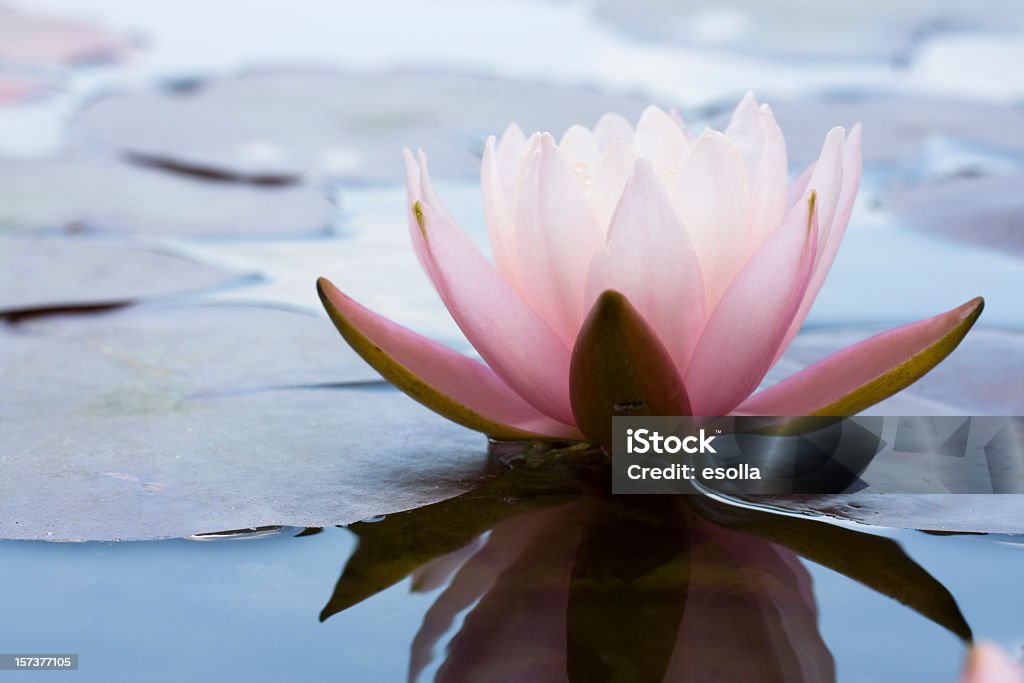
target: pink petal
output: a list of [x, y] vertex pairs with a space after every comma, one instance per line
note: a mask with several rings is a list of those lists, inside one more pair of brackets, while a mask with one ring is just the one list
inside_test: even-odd
[[574, 125], [564, 133], [558, 145], [564, 158], [577, 173], [578, 178], [583, 175], [585, 166], [587, 173], [592, 174], [601, 157], [601, 152], [592, 132], [583, 126]]
[[687, 229], [696, 252], [700, 259], [705, 281], [705, 291], [708, 308], [714, 307], [752, 251], [749, 247], [750, 215], [749, 185], [745, 165], [738, 151], [725, 135], [708, 129], [694, 143], [689, 156], [678, 177], [677, 188], [673, 198], [677, 212]]
[[688, 141], [692, 143], [693, 137], [679, 112], [674, 108], [669, 111], [669, 114], [672, 119], [679, 127]]
[[500, 275], [465, 235], [426, 196], [434, 196], [425, 169], [421, 166], [422, 201], [411, 195], [414, 216], [418, 207], [420, 216], [412, 235], [417, 251], [425, 260], [425, 267], [447, 308], [467, 338], [484, 360], [504, 382], [535, 408], [552, 418], [568, 424], [573, 423], [568, 392], [570, 349]]
[[497, 270], [506, 281], [514, 287], [518, 287], [518, 252], [512, 206], [503, 184], [501, 171], [495, 149], [495, 140], [493, 136], [488, 139], [484, 150], [481, 169], [481, 185], [485, 215], [491, 247]]
[[609, 230], [607, 248], [596, 255], [587, 280], [586, 306], [589, 310], [602, 292], [610, 289], [622, 293], [654, 331], [678, 368], [685, 368], [704, 323], [704, 290], [700, 266], [685, 229], [674, 212], [663, 184], [648, 159], [640, 159], [621, 197]]
[[523, 155], [526, 149], [527, 140], [521, 129], [514, 122], [506, 129], [496, 147], [498, 167], [506, 198], [510, 206], [515, 206], [519, 170]]
[[814, 169], [814, 165], [812, 162], [803, 170], [789, 186], [787, 190], [785, 207], [787, 212], [793, 208], [797, 202], [801, 200], [806, 192], [807, 187]]
[[[834, 261], [847, 227], [859, 185], [861, 174], [861, 127], [859, 123], [853, 127], [841, 151], [840, 168], [836, 173], [833, 149], [824, 150], [818, 165], [825, 161], [831, 169], [826, 180], [812, 172], [808, 179], [808, 187], [815, 190], [814, 182], [833, 198], [833, 217], [829, 223], [822, 223], [817, 255], [812, 276], [803, 300], [777, 353], [773, 364], [785, 352], [805, 320], [817, 296]], [[840, 178], [840, 188], [826, 181]], [[827, 139], [825, 147], [830, 147]]]
[[994, 645], [982, 642], [976, 645], [972, 650], [960, 683], [1024, 683], [1024, 672], [1004, 652]]
[[734, 143], [745, 161], [750, 181], [751, 205], [751, 239], [756, 244], [761, 244], [781, 221], [787, 211], [786, 198], [788, 165], [786, 148], [782, 132], [767, 105], [759, 106], [752, 94], [748, 92], [736, 109], [725, 134]]
[[628, 180], [632, 173], [637, 154], [632, 146], [624, 142], [616, 141], [609, 145], [602, 158], [595, 177], [589, 189], [588, 198], [600, 227], [607, 232], [613, 214]]
[[604, 245], [604, 236], [585, 197], [583, 188], [550, 135], [542, 134], [538, 148], [532, 151], [524, 163], [516, 212], [521, 292], [530, 305], [562, 340], [566, 348], [570, 348], [587, 312], [584, 306], [584, 288], [593, 254]]
[[726, 415], [758, 386], [768, 369], [807, 287], [816, 248], [817, 231], [815, 202], [812, 194], [807, 201], [794, 208], [768, 240], [742, 269], [721, 299], [698, 342], [685, 375], [685, 382], [695, 415], [710, 416]]
[[[405, 328], [365, 308], [342, 293], [325, 279], [318, 283], [321, 294], [334, 310], [328, 309], [343, 335], [365, 359], [400, 389], [433, 410], [468, 427], [484, 431], [493, 436], [516, 437], [505, 432], [519, 432], [558, 438], [579, 439], [578, 432], [574, 428], [547, 418], [520, 398], [486, 366]], [[372, 347], [366, 347], [359, 338], [350, 338], [353, 334], [363, 337]], [[481, 427], [480, 422], [493, 423], [490, 428]], [[468, 416], [471, 420], [459, 419]]]
[[951, 351], [952, 347], [946, 348], [920, 372], [913, 372], [904, 365], [940, 342], [950, 341], [950, 335], [959, 335], [952, 343], [953, 348], [980, 313], [982, 302], [976, 299], [948, 312], [882, 333], [835, 353], [745, 401], [737, 410], [741, 414], [791, 416], [818, 414], [847, 414], [830, 412], [828, 408], [878, 379], [891, 373], [895, 375], [893, 393], [914, 381]]
[[640, 155], [650, 160], [657, 173], [672, 173], [676, 178], [689, 153], [690, 143], [679, 124], [667, 113], [659, 108], [651, 106], [645, 109], [637, 125], [634, 141], [634, 146]]
[[[808, 181], [807, 191], [814, 191], [818, 199], [818, 212], [820, 229], [823, 235], [832, 223], [838, 205], [843, 183], [843, 153], [845, 141], [845, 131], [837, 126], [828, 133], [821, 152]], [[819, 240], [819, 252], [824, 246], [824, 240]]]
[[617, 141], [632, 144], [634, 136], [634, 130], [630, 122], [619, 114], [605, 114], [598, 121], [593, 130], [594, 137], [599, 149], [603, 152], [608, 146]]

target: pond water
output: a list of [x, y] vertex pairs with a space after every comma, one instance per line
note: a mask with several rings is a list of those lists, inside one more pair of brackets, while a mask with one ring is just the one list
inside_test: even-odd
[[[451, 546], [453, 521], [420, 513], [421, 528], [390, 517], [345, 528], [281, 529], [215, 540], [66, 544], [11, 542], [0, 544], [0, 581], [5, 618], [0, 626], [0, 641], [6, 651], [80, 653], [79, 673], [37, 673], [37, 678], [99, 680], [398, 681], [417, 670], [416, 680], [496, 680], [519, 671], [520, 680], [562, 680], [567, 666], [582, 680], [659, 680], [657, 672], [670, 666], [676, 680], [745, 680], [744, 672], [769, 681], [842, 681], [919, 680], [952, 681], [965, 653], [962, 641], [947, 629], [853, 579], [754, 536], [691, 519], [684, 524], [667, 524], [655, 508], [631, 517], [631, 499], [611, 501], [561, 496], [507, 503], [503, 519], [442, 560], [429, 561], [432, 533]], [[910, 557], [949, 589], [975, 635], [1014, 648], [1024, 642], [1024, 587], [1020, 580], [1024, 546], [1019, 538], [994, 535], [937, 536], [915, 531], [870, 531], [898, 542]], [[354, 556], [359, 535], [370, 558]], [[389, 524], [405, 530], [389, 539]]]

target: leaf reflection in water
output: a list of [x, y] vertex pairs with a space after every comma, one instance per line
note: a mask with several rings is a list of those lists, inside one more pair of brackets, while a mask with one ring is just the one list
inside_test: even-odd
[[799, 557], [824, 565], [902, 603], [968, 641], [972, 632], [950, 592], [890, 539], [815, 520], [738, 506], [703, 495], [663, 496], [614, 496], [607, 494], [608, 461], [599, 451], [577, 448], [525, 454], [502, 476], [454, 499], [388, 517], [379, 523], [350, 526], [360, 540], [320, 617], [324, 620], [411, 576], [415, 591], [445, 586], [427, 612], [411, 647], [409, 681], [419, 680], [432, 665], [442, 639], [449, 638], [435, 677], [437, 681], [815, 681], [835, 680], [833, 657], [821, 636], [811, 578]]

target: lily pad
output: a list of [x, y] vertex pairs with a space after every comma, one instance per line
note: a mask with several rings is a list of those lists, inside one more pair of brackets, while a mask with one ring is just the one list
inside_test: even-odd
[[435, 502], [463, 492], [479, 483], [487, 466], [486, 442], [477, 435], [450, 424], [375, 379], [373, 372], [340, 345], [326, 320], [287, 311], [239, 307], [149, 307], [85, 316], [57, 316], [27, 320], [0, 330], [0, 372], [4, 387], [0, 426], [4, 436], [0, 449], [0, 538], [66, 540], [150, 539], [269, 525], [319, 526], [345, 523]]
[[911, 227], [952, 239], [980, 245], [1024, 258], [1024, 197], [1021, 192], [1024, 182], [1024, 172], [1005, 175], [949, 178], [894, 190], [884, 197], [883, 205]]
[[317, 189], [303, 186], [257, 187], [198, 179], [110, 161], [70, 159], [0, 161], [0, 230], [20, 230], [118, 233], [153, 236], [262, 238], [267, 237], [303, 237], [325, 234], [331, 221], [333, 206]]
[[729, 48], [752, 52], [799, 57], [870, 58], [903, 62], [920, 39], [934, 33], [961, 30], [1005, 30], [1010, 26], [1020, 26], [1024, 21], [1018, 7], [1007, 0], [992, 0], [968, 6], [951, 0], [925, 3], [905, 0], [869, 5], [852, 0], [843, 0], [820, 5], [809, 5], [799, 0], [774, 0], [770, 2], [751, 0], [734, 0], [726, 5], [709, 0], [690, 0], [683, 2], [672, 0], [598, 0], [597, 13], [618, 28], [636, 36], [709, 47]]
[[[801, 165], [814, 161], [820, 153], [822, 142], [829, 129], [837, 125], [848, 127], [859, 121], [863, 124], [865, 132], [862, 149], [865, 164], [906, 164], [918, 155], [927, 141], [941, 137], [1000, 150], [1024, 151], [1024, 107], [920, 96], [905, 96], [889, 94], [853, 95], [771, 101], [772, 108], [785, 134], [790, 163]], [[725, 114], [715, 125], [720, 125], [729, 115]]]
[[111, 148], [133, 158], [187, 171], [218, 174], [245, 180], [290, 180], [309, 174], [345, 180], [395, 181], [403, 177], [402, 146], [423, 147], [429, 154], [434, 175], [477, 176], [485, 135], [501, 133], [511, 120], [527, 129], [562, 131], [578, 121], [595, 122], [600, 115], [612, 110], [635, 118], [645, 104], [641, 99], [602, 93], [595, 90], [467, 76], [404, 72], [362, 74], [282, 71], [258, 73], [202, 84], [192, 89], [117, 95], [100, 99], [81, 112], [74, 123], [74, 136], [83, 143]]
[[137, 247], [71, 238], [34, 238], [0, 237], [0, 262], [5, 266], [0, 272], [0, 315], [54, 309], [119, 305], [143, 298], [188, 292], [227, 284], [238, 277], [220, 268], [167, 253]]
[[765, 495], [740, 497], [745, 501], [785, 511], [826, 517], [886, 527], [957, 533], [979, 533], [1024, 534], [1024, 494], [843, 494], [839, 495]]

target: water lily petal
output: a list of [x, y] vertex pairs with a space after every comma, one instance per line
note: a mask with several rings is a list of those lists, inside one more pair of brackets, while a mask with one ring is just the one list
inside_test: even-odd
[[608, 146], [617, 141], [632, 144], [635, 133], [632, 124], [621, 115], [610, 113], [600, 117], [593, 130], [595, 140], [602, 151], [606, 150]]
[[679, 126], [687, 140], [692, 143], [693, 137], [688, 128], [684, 120], [677, 110], [674, 108], [669, 111], [669, 115], [675, 123]]
[[499, 377], [529, 403], [549, 417], [567, 424], [573, 423], [568, 397], [569, 349], [544, 321], [500, 275], [458, 227], [427, 203], [415, 203], [410, 210], [416, 214], [419, 229], [414, 235], [414, 241], [421, 241], [424, 253], [432, 265], [429, 269], [438, 292], [456, 323], [483, 359]]
[[638, 121], [634, 141], [634, 146], [640, 155], [650, 160], [657, 173], [662, 174], [670, 173], [676, 178], [689, 153], [690, 143], [679, 124], [668, 113], [657, 107], [652, 106], [646, 108]]
[[619, 202], [609, 229], [607, 248], [595, 256], [587, 281], [586, 299], [588, 310], [604, 291], [613, 290], [622, 293], [652, 329], [672, 357], [676, 368], [685, 368], [705, 321], [703, 281], [699, 262], [684, 228], [674, 211], [664, 185], [647, 159], [639, 159]]
[[752, 397], [740, 406], [738, 413], [759, 415], [852, 415], [884, 399], [911, 384], [931, 369], [955, 349], [980, 315], [984, 304], [980, 296], [946, 313], [882, 333], [832, 355]]
[[591, 442], [609, 446], [611, 442], [613, 416], [665, 415], [689, 415], [691, 411], [688, 396], [671, 358], [648, 325], [620, 292], [606, 291], [600, 295], [587, 317], [573, 351], [570, 378], [572, 408], [576, 423]]
[[515, 206], [519, 169], [527, 143], [527, 139], [522, 130], [513, 122], [502, 135], [496, 147], [498, 167], [507, 202], [511, 208]]
[[[508, 195], [503, 184], [502, 174], [495, 146], [495, 140], [493, 136], [487, 140], [483, 155], [481, 169], [481, 183], [485, 216], [491, 247], [497, 271], [512, 287], [517, 287], [518, 279], [518, 251], [512, 210]], [[411, 216], [410, 220], [415, 221], [415, 216]]]
[[[823, 235], [828, 232], [836, 213], [842, 188], [843, 172], [843, 154], [845, 143], [845, 131], [841, 128], [837, 127], [830, 130], [823, 145], [821, 153], [815, 164], [808, 181], [807, 191], [816, 192], [818, 206], [819, 228]], [[819, 239], [818, 247], [820, 252], [825, 243], [825, 239]]]
[[762, 243], [780, 222], [788, 209], [785, 204], [787, 185], [787, 153], [782, 132], [768, 106], [758, 104], [752, 93], [748, 92], [737, 107], [725, 132], [738, 149], [746, 164], [750, 182], [751, 208], [751, 240], [756, 244]]
[[[835, 258], [846, 230], [860, 182], [862, 161], [860, 148], [861, 126], [856, 124], [842, 147], [839, 158], [835, 157], [838, 134], [830, 134], [818, 163], [814, 167], [826, 162], [830, 170], [823, 176], [812, 171], [807, 177], [808, 187], [815, 190], [814, 183], [835, 200], [830, 222], [821, 224], [817, 256], [810, 282], [803, 300], [777, 353], [773, 364], [784, 353], [804, 322], [821, 288]], [[840, 183], [839, 187], [834, 186], [837, 179]]]
[[487, 367], [368, 310], [338, 290], [326, 278], [318, 280], [318, 291], [324, 305], [336, 327], [352, 348], [387, 380], [413, 398], [450, 420], [495, 438], [516, 439], [543, 437], [574, 439], [580, 437], [574, 428], [547, 418], [519, 397]]
[[736, 274], [752, 253], [749, 243], [750, 215], [749, 185], [745, 165], [741, 156], [730, 140], [723, 133], [707, 130], [694, 143], [675, 184], [674, 202], [678, 214], [687, 228], [694, 247], [700, 259], [705, 281], [706, 300], [709, 310], [714, 307]]
[[812, 193], [804, 203], [795, 207], [768, 240], [739, 273], [712, 313], [685, 372], [685, 382], [693, 402], [694, 414], [708, 416], [726, 415], [758, 386], [768, 369], [806, 290], [816, 249], [817, 234], [815, 197]]
[[637, 156], [635, 149], [630, 144], [620, 141], [614, 141], [606, 150], [601, 160], [595, 177], [589, 188], [588, 197], [599, 225], [606, 233], [609, 228], [612, 216], [632, 173]]
[[585, 198], [582, 186], [550, 135], [543, 134], [538, 145], [524, 162], [516, 211], [519, 253], [521, 291], [524, 297], [563, 341], [567, 348], [572, 345], [586, 312], [584, 305], [584, 288], [592, 257], [604, 243], [604, 232], [598, 225], [591, 209]]
[[563, 135], [558, 145], [564, 157], [577, 174], [579, 180], [584, 173], [592, 175], [593, 171], [600, 159], [602, 151], [599, 147], [591, 130], [579, 125], [572, 125]]

